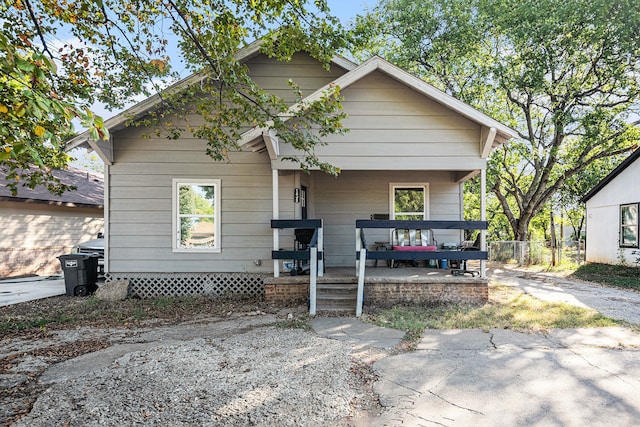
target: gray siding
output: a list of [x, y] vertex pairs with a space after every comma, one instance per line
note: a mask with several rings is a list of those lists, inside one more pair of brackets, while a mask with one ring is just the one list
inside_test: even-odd
[[345, 70], [333, 64], [328, 72], [316, 60], [305, 54], [299, 53], [294, 55], [293, 60], [287, 64], [262, 55], [252, 59], [248, 64], [251, 76], [260, 87], [277, 95], [291, 103], [295, 102], [295, 97], [288, 83], [289, 79], [293, 80], [300, 88], [305, 97], [344, 74]]
[[[204, 154], [205, 145], [202, 141], [184, 138], [178, 141], [128, 139], [125, 131], [119, 135], [115, 153], [116, 162], [110, 169], [109, 196], [109, 271], [114, 273], [131, 272], [233, 272], [237, 271], [258, 272], [270, 271], [270, 252], [272, 248], [272, 234], [270, 226], [272, 207], [271, 171], [266, 153], [230, 153], [230, 163], [215, 162]], [[202, 178], [221, 179], [221, 253], [173, 253], [172, 248], [172, 178]], [[293, 192], [293, 176], [281, 177], [282, 207], [283, 215], [293, 215], [292, 202], [288, 196]], [[175, 153], [180, 153], [181, 162], [175, 162]], [[253, 260], [261, 260], [262, 266], [256, 266]]]
[[[110, 167], [108, 185], [109, 211], [108, 270], [114, 273], [150, 272], [271, 272], [273, 264], [270, 260], [272, 245], [272, 165], [267, 153], [230, 152], [230, 163], [215, 162], [205, 155], [205, 143], [186, 135], [176, 142], [160, 138], [145, 138], [146, 129], [134, 128], [114, 133], [114, 164]], [[452, 177], [455, 172], [484, 167], [484, 160], [480, 158], [480, 126], [463, 118], [381, 73], [375, 73], [343, 90], [345, 111], [350, 115], [344, 125], [352, 130], [345, 136], [327, 138], [328, 145], [317, 149], [321, 159], [344, 169], [338, 179], [315, 171], [309, 176], [284, 171], [279, 177], [280, 219], [299, 218], [299, 207], [293, 204], [293, 187], [303, 181], [309, 188], [309, 217], [324, 219], [327, 266], [355, 266], [355, 219], [368, 219], [372, 213], [389, 213], [389, 183], [429, 183], [430, 219], [461, 219], [460, 187]], [[221, 180], [221, 253], [177, 253], [172, 251], [172, 178], [208, 178]], [[293, 63], [283, 64], [260, 55], [250, 61], [250, 69], [257, 83], [293, 102], [287, 80], [291, 78], [300, 84], [305, 95], [328, 83], [345, 71], [335, 67], [328, 73], [315, 61], [303, 55], [297, 55]], [[459, 242], [462, 238], [458, 232], [435, 231], [438, 242]], [[280, 248], [293, 247], [291, 229], [281, 232]], [[384, 230], [367, 234], [369, 242], [389, 239]], [[282, 154], [287, 154], [288, 145], [281, 144]], [[285, 169], [295, 168], [295, 163], [286, 163]]]
[[[355, 220], [360, 219], [369, 219], [372, 214], [389, 214], [389, 183], [429, 183], [429, 192], [430, 220], [461, 220], [460, 186], [452, 180], [449, 172], [351, 171], [345, 171], [336, 178], [317, 172], [312, 173], [312, 196], [310, 208], [313, 216], [324, 220], [325, 252], [328, 266], [355, 266]], [[461, 236], [457, 231], [435, 230], [435, 237], [438, 242], [460, 242]], [[377, 241], [389, 241], [388, 233], [382, 230], [372, 230], [366, 231], [367, 243], [373, 244]]]
[[[344, 111], [350, 116], [344, 121], [344, 126], [350, 131], [345, 135], [330, 135], [325, 138], [327, 145], [318, 147], [316, 151], [322, 160], [344, 169], [372, 170], [385, 169], [473, 170], [484, 166], [484, 162], [480, 158], [480, 147], [481, 127], [438, 103], [414, 91], [380, 72], [375, 72], [342, 90]], [[295, 154], [291, 147], [283, 144], [280, 148], [282, 156]], [[293, 167], [281, 162], [283, 168]]]
[[[272, 177], [269, 159], [266, 153], [230, 153], [230, 163], [216, 162], [205, 155], [205, 143], [186, 134], [178, 141], [149, 137], [149, 130], [144, 128], [130, 128], [114, 134], [114, 164], [110, 168], [109, 191], [109, 271], [116, 273], [141, 272], [271, 272], [272, 231], [270, 225], [272, 214]], [[221, 179], [221, 253], [173, 253], [172, 248], [172, 178], [202, 178]], [[335, 65], [327, 72], [317, 61], [299, 53], [291, 63], [282, 63], [261, 55], [249, 60], [248, 66], [253, 77], [259, 85], [293, 103], [294, 96], [286, 80], [293, 78], [306, 96], [346, 72]], [[290, 174], [280, 177], [281, 217], [294, 217], [293, 192], [294, 175]], [[292, 240], [283, 234], [282, 243], [284, 247], [292, 246]], [[196, 125], [201, 119], [194, 117], [189, 121]], [[261, 260], [262, 266], [255, 266], [254, 260]]]

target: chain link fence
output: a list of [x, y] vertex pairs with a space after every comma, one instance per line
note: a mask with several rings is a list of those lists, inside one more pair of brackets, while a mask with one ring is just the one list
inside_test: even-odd
[[[550, 264], [552, 261], [552, 256], [551, 245], [549, 241], [494, 241], [488, 243], [489, 257], [489, 261], [496, 261], [506, 263], [516, 263], [522, 265], [527, 265]], [[584, 242], [570, 241], [566, 241], [556, 249], [556, 264], [564, 263], [583, 264], [585, 257], [584, 246]]]

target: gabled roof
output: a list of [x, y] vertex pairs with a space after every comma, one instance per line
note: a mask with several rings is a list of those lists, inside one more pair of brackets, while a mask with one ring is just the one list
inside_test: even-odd
[[73, 168], [66, 170], [53, 170], [52, 174], [62, 182], [67, 185], [71, 185], [77, 188], [75, 191], [68, 191], [59, 196], [51, 194], [45, 187], [40, 185], [33, 189], [19, 185], [17, 195], [13, 196], [10, 190], [4, 182], [8, 171], [4, 168], [0, 168], [0, 180], [3, 184], [0, 188], [0, 201], [7, 201], [31, 203], [37, 203], [73, 207], [92, 207], [103, 208], [104, 190], [104, 183], [103, 176], [95, 173]]
[[[510, 139], [517, 136], [516, 131], [457, 99], [436, 88], [423, 80], [407, 72], [378, 56], [374, 56], [368, 60], [308, 96], [299, 103], [292, 106], [282, 117], [290, 116], [290, 111], [297, 111], [305, 105], [321, 98], [331, 86], [339, 86], [342, 91], [356, 82], [376, 71], [381, 72], [412, 89], [454, 111], [472, 121], [489, 129], [485, 138], [486, 144], [482, 151], [482, 157], [487, 157], [490, 151]], [[240, 146], [249, 144], [265, 133], [266, 129], [262, 128], [253, 128], [243, 134], [239, 142]]]
[[640, 158], [640, 147], [632, 153], [619, 165], [608, 175], [603, 179], [580, 200], [581, 202], [585, 203], [601, 190], [639, 158]]
[[[156, 109], [162, 103], [162, 98], [160, 94], [155, 94], [105, 121], [105, 127], [111, 132], [124, 128], [129, 120], [140, 117]], [[89, 148], [99, 152], [96, 141], [93, 141], [88, 131], [85, 131], [67, 142], [65, 149], [67, 151], [80, 147]], [[166, 89], [163, 92], [175, 93], [194, 84], [198, 84], [207, 77], [202, 73], [196, 73], [177, 82]], [[252, 58], [260, 54], [260, 50], [265, 41], [258, 40], [239, 50], [235, 55], [237, 60], [241, 62], [247, 61]], [[335, 55], [331, 62], [336, 65], [346, 70], [350, 70], [356, 67], [356, 64], [345, 58]]]

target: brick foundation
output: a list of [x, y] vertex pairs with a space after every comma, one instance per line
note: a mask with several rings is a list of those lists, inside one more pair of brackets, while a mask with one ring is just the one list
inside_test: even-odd
[[378, 305], [387, 306], [398, 304], [453, 303], [484, 303], [488, 301], [488, 282], [479, 282], [470, 283], [371, 283], [365, 285], [364, 294], [364, 301], [365, 305]]
[[[466, 303], [480, 304], [488, 301], [488, 280], [479, 278], [463, 277], [458, 278], [452, 277], [431, 278], [420, 280], [408, 277], [404, 281], [393, 278], [370, 277], [366, 279], [364, 289], [364, 305], [389, 306], [396, 304]], [[309, 276], [295, 277], [266, 278], [264, 282], [265, 300], [272, 303], [283, 304], [306, 303], [309, 295]], [[357, 283], [357, 279], [353, 277], [343, 277], [339, 279], [327, 276], [318, 279], [318, 283]]]
[[292, 283], [266, 283], [265, 280], [264, 293], [265, 301], [270, 303], [281, 304], [307, 303], [309, 294], [309, 284], [300, 282]]

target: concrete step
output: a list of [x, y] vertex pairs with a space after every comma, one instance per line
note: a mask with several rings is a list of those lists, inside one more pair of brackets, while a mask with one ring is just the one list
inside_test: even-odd
[[322, 315], [323, 313], [330, 314], [348, 314], [355, 315], [356, 310], [354, 309], [356, 308], [333, 307], [329, 306], [326, 306], [322, 307], [318, 307], [317, 310], [317, 314]]
[[357, 283], [346, 283], [318, 283], [316, 290], [316, 305], [318, 311], [331, 312], [343, 312], [341, 313], [355, 312], [356, 301], [357, 297]]
[[316, 287], [316, 291], [318, 295], [331, 295], [346, 296], [355, 298], [357, 294], [357, 284], [333, 284], [318, 284]]

